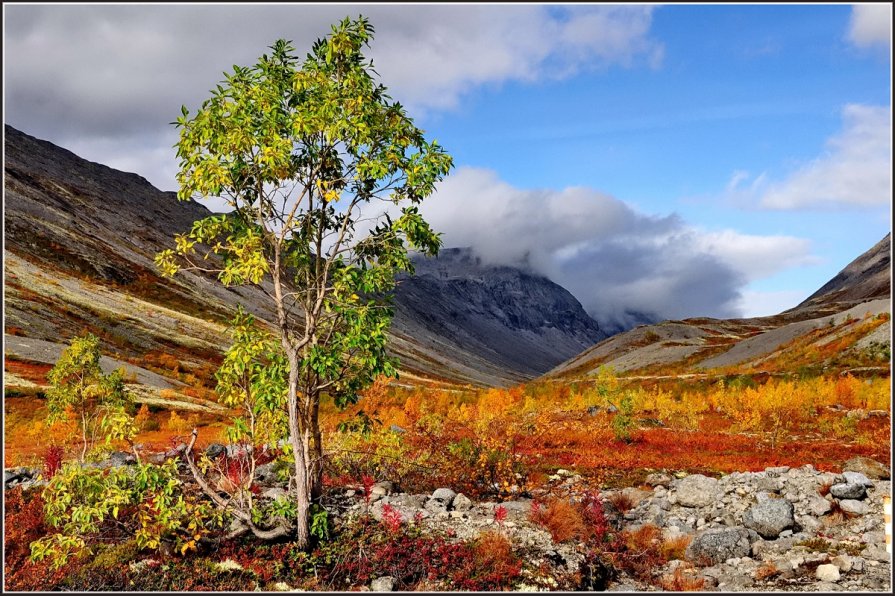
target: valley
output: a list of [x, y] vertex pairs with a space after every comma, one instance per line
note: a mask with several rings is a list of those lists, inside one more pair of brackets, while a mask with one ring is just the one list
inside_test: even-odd
[[[344, 528], [337, 548], [360, 539], [402, 550], [395, 558], [421, 566], [410, 571], [387, 558], [372, 569], [333, 569], [280, 546], [242, 542], [197, 551], [194, 558], [119, 551], [115, 539], [99, 548], [111, 558], [138, 558], [142, 566], [72, 567], [50, 571], [15, 550], [17, 587], [31, 590], [43, 580], [62, 590], [68, 572], [100, 589], [120, 588], [130, 574], [147, 583], [138, 588], [162, 589], [197, 573], [206, 578], [192, 589], [357, 589], [390, 576], [392, 588], [553, 589], [822, 589], [832, 584], [819, 568], [833, 565], [849, 589], [886, 589], [882, 497], [891, 493], [891, 248], [889, 234], [801, 304], [775, 316], [728, 320], [704, 318], [656, 322], [608, 335], [567, 290], [530, 270], [488, 265], [469, 248], [445, 247], [436, 259], [414, 256], [415, 275], [399, 278], [388, 346], [400, 362], [398, 378], [380, 378], [346, 409], [323, 397], [319, 416], [326, 447], [323, 503]], [[120, 369], [140, 422], [133, 441], [143, 456], [182, 465], [184, 451], [226, 453], [221, 461], [241, 462], [226, 434], [239, 409], [220, 403], [216, 373], [230, 344], [228, 322], [239, 304], [272, 329], [276, 318], [260, 287], [223, 287], [207, 275], [191, 272], [165, 279], [155, 270], [154, 255], [209, 211], [156, 189], [143, 178], [88, 161], [6, 125], [5, 131], [4, 370], [4, 460], [7, 494], [15, 490], [15, 516], [35, 515], [21, 488], [39, 486], [54, 448], [71, 457], [79, 445], [70, 420], [47, 426], [49, 373], [73, 338], [89, 333], [99, 337], [105, 374]], [[786, 523], [772, 532], [744, 517], [769, 500], [791, 502]], [[467, 575], [438, 576], [414, 556], [416, 552], [437, 552]], [[265, 460], [268, 476], [256, 486], [258, 502], [273, 503], [285, 486]], [[500, 578], [458, 563], [476, 557], [507, 567]], [[107, 470], [134, 466], [110, 462], [130, 448], [119, 440], [96, 465]], [[692, 483], [718, 493], [718, 503], [687, 502]], [[259, 562], [289, 555], [296, 565], [273, 572]], [[707, 536], [723, 535], [733, 546], [706, 546]], [[362, 527], [349, 525], [349, 512], [369, 514]], [[830, 495], [834, 486], [848, 486], [854, 497]], [[611, 553], [611, 563], [593, 554], [602, 547]], [[320, 564], [321, 575], [295, 571]], [[214, 566], [238, 560], [229, 571]]]

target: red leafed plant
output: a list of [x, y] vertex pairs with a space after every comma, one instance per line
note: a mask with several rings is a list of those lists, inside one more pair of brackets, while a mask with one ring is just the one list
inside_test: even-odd
[[43, 469], [44, 475], [47, 480], [51, 479], [62, 467], [64, 452], [63, 448], [58, 445], [51, 445], [44, 454], [43, 461]]
[[361, 479], [361, 480], [365, 502], [368, 506], [371, 498], [373, 485], [375, 484], [375, 478], [368, 474], [364, 474]]
[[585, 494], [582, 503], [582, 516], [587, 527], [589, 527], [593, 540], [597, 543], [601, 543], [606, 540], [610, 530], [610, 526], [605, 514], [599, 491], [595, 490]]
[[398, 532], [404, 520], [400, 512], [389, 504], [384, 504], [382, 511], [382, 524], [389, 532], [394, 533]]
[[501, 528], [503, 523], [507, 518], [508, 513], [507, 510], [502, 504], [496, 507], [494, 513], [494, 517], [495, 521]]

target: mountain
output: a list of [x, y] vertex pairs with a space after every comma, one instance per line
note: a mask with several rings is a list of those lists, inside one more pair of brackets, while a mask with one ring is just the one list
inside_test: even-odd
[[605, 337], [596, 322], [586, 314], [580, 303], [566, 290], [543, 276], [513, 267], [487, 265], [468, 248], [443, 249], [437, 258], [414, 257], [415, 275], [400, 277], [396, 292], [396, 315], [393, 326], [395, 330], [415, 338], [455, 362], [463, 360], [465, 354], [473, 354], [520, 380], [536, 376]]
[[889, 369], [891, 300], [890, 233], [872, 248], [857, 258], [832, 279], [799, 305], [775, 316], [725, 320], [706, 318], [696, 318], [642, 326], [606, 339], [559, 365], [546, 374], [546, 378], [582, 378], [594, 373], [603, 365], [628, 374], [651, 376], [687, 374], [705, 374], [709, 371], [726, 373], [769, 371], [782, 372], [799, 366], [822, 370]]
[[871, 299], [891, 296], [891, 274], [890, 270], [891, 232], [873, 247], [853, 261], [828, 282], [792, 310], [804, 310], [821, 305], [842, 305], [848, 306]]
[[[6, 296], [5, 333], [17, 336], [14, 343], [20, 356], [52, 362], [65, 341], [87, 329], [101, 337], [105, 352], [136, 367], [147, 355], [172, 354], [188, 368], [215, 365], [227, 343], [226, 324], [237, 302], [264, 320], [274, 319], [262, 291], [252, 287], [225, 288], [207, 275], [184, 271], [171, 279], [161, 278], [154, 268], [153, 255], [170, 246], [174, 235], [188, 230], [192, 222], [210, 214], [204, 206], [193, 201], [178, 202], [175, 193], [159, 191], [141, 176], [87, 161], [71, 152], [6, 126], [5, 131], [5, 216], [4, 285]], [[438, 259], [414, 259], [419, 276], [401, 278], [395, 298], [396, 317], [391, 334], [391, 350], [401, 361], [402, 378], [413, 383], [454, 383], [499, 386], [531, 378], [606, 336], [567, 291], [543, 277], [519, 269], [483, 266], [468, 250], [447, 250]]]

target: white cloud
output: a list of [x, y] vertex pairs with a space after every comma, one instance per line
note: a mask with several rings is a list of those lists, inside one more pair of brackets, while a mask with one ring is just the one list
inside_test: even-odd
[[441, 183], [436, 193], [421, 204], [421, 213], [444, 237], [445, 247], [472, 246], [486, 263], [516, 265], [522, 262], [569, 290], [601, 323], [618, 323], [628, 318], [626, 313], [639, 312], [672, 319], [694, 316], [738, 317], [743, 313], [742, 291], [748, 283], [812, 261], [809, 242], [795, 237], [744, 235], [732, 230], [704, 231], [687, 224], [674, 214], [662, 217], [641, 213], [622, 201], [593, 189], [578, 187], [559, 189], [519, 189], [507, 183], [490, 170], [462, 167]]
[[853, 6], [847, 36], [848, 40], [859, 47], [881, 46], [887, 48], [891, 46], [892, 5], [888, 3], [875, 3], [873, 4], [862, 4]]
[[[84, 156], [105, 163], [144, 151], [147, 136], [159, 139], [173, 128], [168, 124], [178, 116], [183, 103], [194, 111], [233, 64], [252, 65], [277, 37], [292, 39], [300, 58], [306, 54], [314, 40], [329, 32], [331, 24], [347, 16], [367, 15], [375, 28], [375, 37], [368, 52], [392, 96], [410, 107], [411, 111], [453, 109], [467, 92], [512, 81], [531, 82], [566, 77], [575, 73], [614, 66], [655, 65], [661, 61], [662, 45], [650, 37], [653, 6], [625, 6], [329, 5], [12, 5], [4, 7], [4, 63], [5, 121], [27, 133], [64, 146], [90, 145], [98, 151]], [[174, 188], [169, 166], [152, 161], [140, 173], [165, 190]], [[157, 146], [169, 151], [175, 164], [169, 135]], [[102, 153], [98, 148], [114, 145], [116, 151]]]
[[743, 171], [736, 171], [727, 186], [727, 196], [740, 203], [758, 204], [762, 208], [780, 210], [857, 207], [878, 207], [891, 204], [892, 188], [891, 108], [885, 106], [849, 104], [842, 110], [843, 127], [840, 133], [828, 139], [824, 153], [800, 166], [780, 180], [771, 179], [765, 172], [751, 181]]

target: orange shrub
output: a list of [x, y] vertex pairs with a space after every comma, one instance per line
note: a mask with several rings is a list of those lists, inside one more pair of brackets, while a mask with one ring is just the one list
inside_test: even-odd
[[567, 500], [561, 499], [552, 499], [544, 505], [534, 502], [530, 513], [530, 520], [544, 527], [551, 535], [553, 541], [559, 543], [584, 536], [586, 530], [582, 516], [578, 509]]
[[677, 568], [672, 574], [667, 574], [662, 577], [659, 582], [659, 587], [666, 591], [701, 591], [704, 589], [705, 579], [701, 577], [697, 577], [693, 575], [684, 573], [681, 568]]
[[668, 561], [675, 560], [685, 560], [685, 552], [691, 541], [690, 535], [683, 535], [677, 537], [663, 540], [660, 546], [660, 552], [663, 559]]

